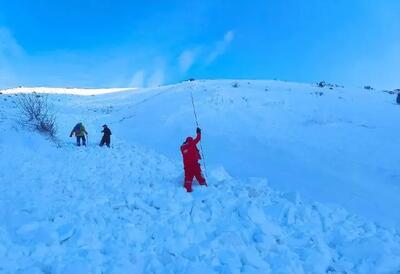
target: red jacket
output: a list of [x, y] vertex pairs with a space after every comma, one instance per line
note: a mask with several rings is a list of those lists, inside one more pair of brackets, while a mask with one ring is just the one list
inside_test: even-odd
[[183, 157], [183, 161], [185, 166], [188, 165], [198, 163], [198, 160], [202, 158], [201, 157], [198, 150], [196, 145], [201, 139], [201, 133], [197, 133], [197, 135], [195, 139], [191, 137], [187, 137], [186, 141], [182, 144], [181, 148], [181, 152]]

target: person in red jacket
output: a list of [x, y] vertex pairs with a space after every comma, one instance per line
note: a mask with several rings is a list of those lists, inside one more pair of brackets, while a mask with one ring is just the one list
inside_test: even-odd
[[201, 129], [198, 127], [196, 131], [197, 135], [195, 139], [191, 137], [187, 137], [185, 142], [182, 145], [180, 149], [183, 157], [184, 168], [185, 174], [185, 179], [184, 186], [188, 192], [192, 192], [192, 182], [194, 177], [196, 178], [200, 185], [207, 185], [205, 180], [202, 174], [201, 168], [199, 162], [198, 162], [201, 158], [199, 151], [196, 145], [198, 144], [201, 139]]

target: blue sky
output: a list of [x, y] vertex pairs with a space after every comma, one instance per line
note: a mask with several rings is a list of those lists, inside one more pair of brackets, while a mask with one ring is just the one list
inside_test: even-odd
[[153, 86], [181, 81], [188, 78], [208, 78], [280, 79], [289, 81], [312, 82], [323, 80], [348, 85], [371, 85], [383, 88], [400, 88], [400, 1], [396, 0], [282, 0], [229, 1], [225, 0], [182, 1], [108, 1], [94, 0], [78, 1], [22, 0], [16, 1], [0, 0], [0, 87], [19, 86], [71, 86], [90, 87]]

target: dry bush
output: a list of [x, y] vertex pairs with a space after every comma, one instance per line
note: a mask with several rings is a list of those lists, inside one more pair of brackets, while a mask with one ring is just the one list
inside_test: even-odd
[[52, 110], [51, 104], [49, 104], [47, 95], [41, 95], [34, 93], [27, 94], [20, 94], [16, 100], [16, 104], [21, 116], [19, 120], [24, 124], [31, 126], [40, 132], [47, 134], [54, 139], [57, 131], [56, 124], [56, 117]]

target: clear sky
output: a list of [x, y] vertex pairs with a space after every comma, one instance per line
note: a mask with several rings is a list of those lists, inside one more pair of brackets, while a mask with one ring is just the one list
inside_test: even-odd
[[277, 79], [304, 82], [328, 81], [346, 85], [371, 85], [383, 88], [400, 88], [400, 0], [394, 0], [230, 0], [175, 1], [167, 0], [138, 1], [98, 0], [15, 0], [0, 0], [0, 87], [19, 86], [66, 86], [99, 87], [153, 86], [181, 81], [188, 78], [222, 78]]

